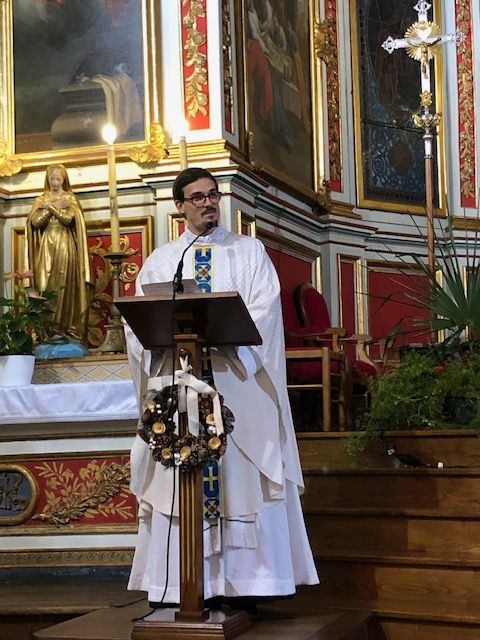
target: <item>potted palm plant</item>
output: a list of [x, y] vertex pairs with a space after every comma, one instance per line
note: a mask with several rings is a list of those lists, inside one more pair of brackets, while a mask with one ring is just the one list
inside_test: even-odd
[[444, 334], [443, 340], [431, 346], [440, 354], [444, 350], [446, 354], [456, 350], [471, 351], [475, 342], [475, 337], [480, 335], [480, 266], [477, 253], [477, 236], [473, 239], [471, 252], [467, 241], [465, 264], [460, 263], [456, 245], [449, 229], [439, 237], [435, 236], [436, 258], [436, 269], [433, 273], [423, 258], [414, 254], [412, 257], [416, 265], [426, 278], [426, 283], [417, 290], [412, 290], [405, 294], [417, 307], [428, 311], [428, 319], [423, 318], [416, 321], [419, 326], [427, 327], [437, 334]]
[[25, 280], [33, 276], [32, 272], [15, 272], [5, 277], [12, 282], [12, 297], [0, 297], [0, 309], [4, 309], [0, 316], [0, 386], [15, 386], [31, 383], [35, 360], [34, 349], [36, 344], [48, 336], [54, 328], [53, 313], [50, 308], [50, 303], [56, 298], [56, 293], [52, 291], [45, 291], [41, 293], [24, 284]]
[[[406, 347], [399, 366], [371, 381], [369, 391], [370, 401], [368, 410], [360, 420], [359, 429], [347, 446], [351, 454], [356, 454], [363, 449], [368, 441], [382, 439], [388, 431], [457, 428], [480, 428], [480, 343], [477, 338], [480, 334], [480, 267], [476, 252], [476, 238], [471, 251], [466, 253], [466, 264], [462, 265], [451, 235], [444, 233], [435, 243], [437, 253], [435, 274], [420, 256], [412, 255], [415, 265], [425, 276], [425, 285], [416, 284], [402, 294], [417, 308], [428, 311], [428, 317], [417, 318], [416, 326], [443, 338], [419, 348]], [[405, 272], [410, 267], [405, 262]]]

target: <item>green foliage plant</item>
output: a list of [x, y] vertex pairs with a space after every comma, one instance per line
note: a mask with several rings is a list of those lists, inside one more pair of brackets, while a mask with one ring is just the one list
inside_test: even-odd
[[[444, 340], [445, 346], [457, 343], [463, 336], [480, 335], [480, 264], [477, 253], [477, 239], [476, 234], [472, 241], [467, 241], [466, 246], [465, 264], [461, 264], [451, 229], [447, 228], [434, 235], [435, 259], [435, 271], [432, 272], [424, 257], [412, 254], [413, 263], [425, 277], [426, 282], [422, 285], [417, 284], [404, 294], [416, 308], [428, 311], [429, 318], [416, 318], [417, 327], [427, 328], [434, 332], [446, 332]], [[404, 262], [404, 266], [408, 268], [408, 263]]]
[[[368, 442], [381, 441], [388, 432], [404, 430], [458, 428], [480, 429], [480, 353], [467, 353], [451, 357], [440, 364], [433, 353], [408, 352], [395, 370], [385, 372], [369, 383], [370, 405], [360, 429], [347, 442], [347, 450], [353, 458], [364, 450]], [[470, 412], [474, 408], [473, 419], [455, 423], [448, 414], [448, 402], [460, 398], [467, 401], [466, 409]]]
[[50, 291], [39, 292], [32, 288], [24, 285], [25, 279], [33, 277], [32, 272], [14, 272], [5, 278], [12, 280], [12, 297], [0, 297], [0, 355], [33, 355], [35, 344], [49, 336], [54, 329], [53, 312], [50, 305], [56, 298], [56, 292]]

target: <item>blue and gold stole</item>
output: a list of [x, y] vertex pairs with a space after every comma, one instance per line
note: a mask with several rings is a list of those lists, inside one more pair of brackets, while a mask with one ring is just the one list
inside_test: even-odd
[[[217, 461], [210, 461], [203, 467], [203, 514], [205, 519], [212, 523], [217, 520], [220, 515], [219, 482], [219, 470]], [[209, 293], [212, 291], [213, 271], [213, 247], [208, 245], [195, 248], [194, 255], [194, 267], [193, 271], [195, 280], [198, 286], [203, 293]], [[204, 380], [210, 384], [213, 384], [213, 377], [210, 358], [207, 348], [203, 354], [202, 369], [202, 376]]]

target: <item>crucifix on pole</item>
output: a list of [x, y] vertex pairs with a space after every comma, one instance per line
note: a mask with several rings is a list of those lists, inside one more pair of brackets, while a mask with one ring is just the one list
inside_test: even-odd
[[395, 39], [390, 35], [381, 46], [390, 54], [397, 49], [406, 49], [409, 56], [420, 63], [421, 77], [420, 111], [412, 116], [416, 126], [424, 130], [425, 189], [427, 224], [427, 242], [428, 264], [429, 271], [434, 275], [435, 271], [434, 230], [433, 141], [436, 130], [442, 115], [431, 110], [433, 101], [431, 89], [430, 70], [430, 62], [434, 57], [443, 43], [453, 41], [459, 44], [464, 40], [464, 34], [460, 31], [450, 34], [441, 34], [439, 26], [434, 22], [428, 20], [428, 14], [431, 4], [425, 0], [419, 0], [413, 8], [417, 11], [418, 20], [407, 29], [403, 38]]

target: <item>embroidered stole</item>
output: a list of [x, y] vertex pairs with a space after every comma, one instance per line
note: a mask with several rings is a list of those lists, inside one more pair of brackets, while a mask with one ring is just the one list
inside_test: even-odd
[[[218, 461], [210, 461], [203, 467], [203, 515], [206, 520], [214, 524], [220, 515], [219, 474]], [[193, 271], [195, 281], [202, 292], [207, 293], [212, 292], [213, 270], [213, 246], [198, 246], [194, 252], [194, 267]], [[212, 385], [213, 383], [213, 377], [210, 358], [208, 349], [204, 349], [202, 360], [202, 379]]]

